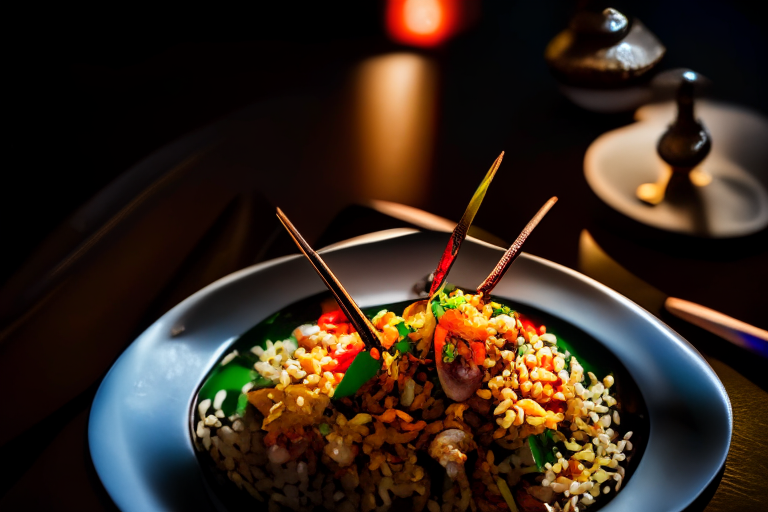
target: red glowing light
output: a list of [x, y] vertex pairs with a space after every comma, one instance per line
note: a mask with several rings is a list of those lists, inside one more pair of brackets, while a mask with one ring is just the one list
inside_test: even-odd
[[430, 47], [438, 46], [449, 38], [456, 32], [458, 23], [458, 12], [460, 5], [457, 0], [388, 0], [386, 16], [387, 29], [390, 36], [395, 41], [413, 46]]

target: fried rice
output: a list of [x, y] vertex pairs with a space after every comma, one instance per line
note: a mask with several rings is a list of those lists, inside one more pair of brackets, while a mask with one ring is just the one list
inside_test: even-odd
[[[444, 296], [447, 305], [439, 325], [453, 323], [449, 338], [465, 328], [464, 339], [483, 339], [482, 383], [470, 398], [458, 403], [445, 396], [436, 373], [434, 358], [447, 356], [436, 350], [418, 357], [425, 311], [406, 317], [385, 310], [372, 319], [389, 351], [382, 352], [382, 371], [350, 397], [332, 399], [348, 365], [341, 360], [362, 342], [356, 332], [341, 322], [299, 325], [291, 338], [253, 347], [254, 368], [270, 386], [257, 389], [250, 382], [241, 390], [249, 402], [243, 413], [226, 416], [221, 408], [227, 391], [196, 404], [195, 444], [236, 486], [273, 510], [383, 511], [402, 506], [415, 511], [579, 511], [600, 503], [619, 491], [626, 475], [627, 457], [633, 453], [632, 432], [622, 430], [613, 376], [586, 372], [578, 359], [558, 346], [558, 337], [501, 304], [458, 290]], [[415, 350], [401, 354], [398, 339], [410, 342]], [[224, 366], [240, 355], [232, 352], [221, 361]], [[456, 342], [451, 350], [466, 351], [470, 349]]]

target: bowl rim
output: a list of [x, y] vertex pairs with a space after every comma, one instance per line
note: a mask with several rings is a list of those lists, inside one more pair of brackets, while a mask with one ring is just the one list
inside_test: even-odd
[[[325, 289], [319, 279], [306, 279], [315, 273], [298, 253], [260, 263], [225, 276], [185, 299], [155, 322], [124, 351], [104, 378], [93, 401], [88, 428], [89, 447], [96, 471], [110, 496], [121, 510], [162, 510], [175, 499], [202, 509], [209, 498], [199, 485], [192, 488], [190, 482], [203, 480], [189, 433], [188, 412], [200, 380], [191, 378], [192, 371], [203, 378], [238, 336], [260, 320], [258, 311], [242, 319], [246, 305], [240, 304], [229, 310], [216, 301], [224, 296], [255, 302], [248, 287], [255, 282], [278, 286], [274, 269], [291, 270], [288, 284], [302, 283], [301, 294], [289, 293], [290, 303]], [[645, 453], [624, 488], [601, 510], [648, 509], [648, 505], [633, 504], [630, 498], [649, 493], [631, 489], [643, 484], [637, 476], [662, 472], [648, 479], [663, 487], [666, 479], [683, 479], [687, 490], [679, 493], [665, 486], [662, 491], [674, 494], [668, 510], [682, 510], [696, 499], [717, 476], [727, 457], [734, 422], [729, 397], [714, 371], [693, 346], [648, 311], [604, 285], [576, 271], [539, 257], [523, 253], [509, 272], [516, 284], [508, 277], [497, 286], [497, 295], [542, 309], [584, 330], [616, 355], [638, 385], [648, 408], [650, 427]], [[579, 302], [596, 303], [632, 320], [631, 326], [642, 328], [650, 341], [668, 348], [673, 361], [696, 377], [718, 409], [716, 425], [702, 425], [694, 410], [695, 426], [714, 437], [715, 450], [693, 452], [685, 443], [670, 443], [662, 437], [665, 432], [681, 433], [679, 418], [658, 414], [681, 398], [682, 391], [672, 388], [670, 397], [657, 397], [659, 385], [654, 379], [675, 381], [665, 360], [647, 358], [653, 347], [620, 345], [606, 337], [617, 328], [609, 318], [610, 329], [604, 333], [605, 326], [586, 325], [584, 319], [575, 318], [586, 306], [573, 303], [565, 313], [554, 311], [573, 294], [579, 295]], [[407, 228], [368, 234], [335, 244], [320, 250], [354, 296], [374, 278], [360, 269], [359, 256], [363, 253], [382, 265], [405, 266], [398, 258], [385, 259], [385, 252], [437, 247], [421, 260], [429, 261], [440, 252], [449, 234]], [[503, 248], [469, 237], [451, 274], [457, 284], [475, 278], [477, 263], [493, 261], [491, 269]], [[681, 471], [668, 472], [661, 460], [649, 460], [649, 455], [684, 448], [705, 459], [706, 470], [690, 478]], [[132, 427], [162, 418], [169, 419], [174, 429], [154, 434], [148, 441], [137, 437]], [[386, 294], [362, 293], [361, 306], [397, 302]], [[184, 401], [173, 395], [173, 387], [194, 380]], [[408, 280], [418, 271], [409, 269], [409, 276], [389, 275], [390, 287]], [[166, 489], [151, 479], [156, 476], [169, 480], [161, 484], [186, 487], [183, 497], [178, 489]], [[226, 329], [209, 318], [218, 314], [230, 315]], [[161, 461], [147, 450], [159, 450], [169, 460]], [[163, 361], [157, 361], [152, 350], [161, 350]], [[274, 313], [280, 307], [256, 305]], [[169, 361], [186, 365], [181, 373]], [[182, 412], [178, 418], [167, 416], [179, 408]], [[564, 296], [547, 296], [554, 288]], [[361, 276], [369, 282], [354, 284]], [[628, 352], [638, 359], [627, 361]], [[395, 294], [401, 298], [404, 294], [400, 288]], [[412, 291], [403, 300], [416, 297]], [[639, 378], [652, 379], [641, 385]], [[704, 398], [695, 394], [696, 404]], [[526, 298], [516, 296], [525, 290]]]

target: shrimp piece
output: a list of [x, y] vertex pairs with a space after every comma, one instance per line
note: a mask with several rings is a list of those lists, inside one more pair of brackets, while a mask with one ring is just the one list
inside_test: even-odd
[[464, 471], [464, 464], [467, 459], [466, 452], [477, 448], [471, 434], [459, 429], [447, 429], [438, 434], [429, 446], [429, 454], [445, 468], [448, 475], [452, 480], [466, 480], [466, 475]]
[[455, 336], [465, 340], [485, 341], [489, 335], [487, 328], [489, 325], [488, 320], [480, 313], [474, 314], [471, 318], [454, 309], [445, 312], [439, 322], [440, 326], [444, 328]]

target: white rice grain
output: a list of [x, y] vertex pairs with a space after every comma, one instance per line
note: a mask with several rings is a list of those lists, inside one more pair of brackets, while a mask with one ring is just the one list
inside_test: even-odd
[[202, 441], [203, 445], [206, 450], [209, 450], [212, 442], [210, 434], [210, 429], [206, 427], [203, 431]]
[[214, 397], [213, 406], [215, 410], [221, 409], [223, 403], [226, 398], [227, 394], [227, 390], [219, 390]]
[[227, 354], [223, 359], [221, 363], [222, 366], [226, 365], [236, 358], [239, 354], [237, 350], [233, 350], [233, 351]]
[[198, 410], [199, 416], [201, 420], [205, 418], [207, 412], [211, 405], [211, 400], [209, 399], [205, 399], [200, 402], [198, 406]]

